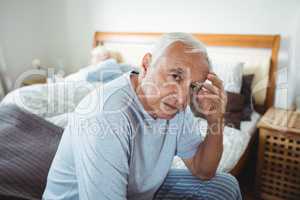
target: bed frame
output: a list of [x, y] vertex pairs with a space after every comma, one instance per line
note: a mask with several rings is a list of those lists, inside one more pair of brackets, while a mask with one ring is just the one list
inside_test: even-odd
[[[273, 106], [275, 93], [277, 72], [278, 58], [278, 54], [280, 46], [280, 35], [252, 35], [230, 34], [207, 34], [193, 33], [194, 37], [200, 40], [209, 46], [233, 47], [250, 48], [263, 48], [271, 50], [271, 59], [269, 71], [269, 77], [267, 85], [267, 91], [265, 101], [263, 106], [255, 106], [256, 110], [262, 114], [269, 108]], [[152, 41], [159, 38], [163, 33], [158, 33], [126, 32], [95, 32], [94, 36], [93, 47], [97, 46], [104, 43], [106, 41], [130, 41], [134, 38], [143, 41]], [[251, 147], [254, 143], [255, 137], [255, 133], [251, 139], [247, 148], [237, 164], [231, 172], [233, 175], [237, 176], [241, 171], [245, 165], [250, 153]]]

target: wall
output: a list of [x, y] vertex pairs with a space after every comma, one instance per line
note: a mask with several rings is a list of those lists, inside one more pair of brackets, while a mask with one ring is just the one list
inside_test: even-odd
[[283, 2], [282, 0], [251, 0], [246, 1], [232, 0], [225, 1], [213, 0], [192, 0], [184, 2], [180, 0], [167, 0], [163, 1], [157, 0], [148, 1], [132, 0], [127, 1], [109, 0], [91, 0], [94, 4], [92, 12], [95, 20], [94, 23], [96, 27], [102, 29], [119, 31], [123, 30], [134, 31], [179, 31], [183, 30], [195, 32], [249, 33], [256, 33], [260, 34], [269, 33], [277, 33], [288, 32], [290, 28], [288, 21], [294, 17], [296, 9], [299, 4], [298, 0], [291, 0]]
[[[68, 34], [67, 36], [69, 40], [68, 51], [70, 55], [70, 64], [65, 66], [65, 71], [68, 73], [76, 71], [82, 67], [86, 66], [89, 62], [89, 58], [90, 52], [92, 48], [93, 34], [95, 30], [92, 25], [91, 10], [91, 6], [94, 6], [90, 0], [65, 0], [66, 4], [66, 16], [67, 24], [66, 22]], [[97, 3], [102, 1], [94, 1]], [[98, 12], [103, 12], [102, 10]]]
[[[300, 55], [299, 57], [300, 53], [300, 18], [299, 16], [298, 24], [298, 28], [296, 34], [297, 32], [297, 38], [296, 45], [297, 45], [295, 49], [295, 58], [296, 58], [294, 66], [297, 71], [295, 70], [296, 72], [294, 73], [296, 77], [296, 84], [294, 84], [299, 86], [300, 82], [300, 72], [299, 74], [300, 68]], [[296, 91], [296, 95], [299, 96], [300, 96], [300, 92], [299, 88], [294, 91]]]
[[67, 16], [66, 11], [67, 5], [65, 0], [42, 0], [42, 14], [41, 16], [43, 23], [41, 27], [43, 34], [42, 41], [43, 39], [43, 47], [47, 53], [47, 59], [42, 61], [49, 67], [55, 67], [68, 66], [70, 62], [70, 57], [68, 47], [70, 42], [69, 40]]
[[43, 23], [41, 16], [42, 10], [42, 1], [34, 0], [26, 0], [26, 3], [22, 3], [21, 1], [17, 0], [0, 0], [0, 30], [1, 34], [0, 41], [0, 46], [3, 52], [3, 56], [5, 59], [7, 67], [7, 73], [13, 81], [18, 75], [27, 69], [31, 66], [31, 62], [33, 58], [38, 57], [42, 59], [46, 59], [47, 55], [45, 50], [43, 47], [43, 33], [41, 28]]
[[296, 87], [299, 86], [300, 82], [300, 55], [299, 57], [300, 53], [300, 9], [299, 7], [297, 14], [298, 12], [298, 16], [296, 19], [294, 23], [295, 30], [294, 32], [294, 36], [295, 40], [293, 42], [293, 49], [292, 54], [293, 52], [293, 58], [294, 58], [291, 64], [291, 70], [290, 74], [292, 74], [291, 80], [294, 84], [293, 83], [294, 89], [293, 87], [294, 91], [293, 95], [299, 98], [298, 102], [300, 103], [300, 92], [299, 88]]
[[[0, 0], [0, 47], [3, 52], [7, 67], [7, 75], [14, 81], [23, 72], [31, 68], [32, 68], [32, 60], [36, 58], [40, 59], [43, 66], [48, 67], [61, 68], [72, 65], [71, 64], [74, 59], [78, 66], [78, 60], [72, 58], [72, 48], [81, 48], [80, 46], [82, 39], [75, 41], [71, 39], [76, 34], [77, 30], [73, 31], [70, 27], [71, 25], [69, 18], [74, 19], [74, 16], [68, 16], [68, 11], [69, 7], [67, 0], [28, 0], [24, 1], [14, 0]], [[78, 21], [78, 28], [76, 29], [84, 29], [84, 21]], [[86, 36], [78, 35], [78, 38], [83, 38]], [[82, 9], [84, 8], [79, 6], [78, 9]], [[71, 14], [76, 16], [76, 12]], [[75, 25], [77, 21], [74, 21]]]

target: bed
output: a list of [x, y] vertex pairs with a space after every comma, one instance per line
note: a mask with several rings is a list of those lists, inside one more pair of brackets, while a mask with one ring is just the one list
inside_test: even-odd
[[[241, 35], [207, 34], [196, 34], [193, 35], [208, 46], [208, 53], [214, 60], [230, 62], [242, 61], [244, 63], [243, 74], [254, 74], [254, 79], [252, 85], [253, 98], [256, 102], [254, 106], [256, 111], [251, 114], [250, 120], [242, 122], [239, 130], [229, 127], [225, 127], [224, 136], [224, 151], [218, 171], [230, 172], [234, 175], [238, 175], [243, 168], [247, 159], [252, 145], [254, 141], [256, 130], [256, 124], [260, 116], [265, 110], [273, 105], [275, 88], [278, 54], [280, 39], [280, 35]], [[32, 113], [36, 114], [53, 123], [63, 128], [66, 126], [69, 114], [73, 112], [75, 108], [82, 98], [95, 88], [101, 86], [104, 82], [90, 82], [86, 80], [87, 72], [94, 67], [90, 66], [83, 69], [69, 76], [62, 82], [51, 84], [37, 85], [21, 88], [8, 94], [1, 103], [3, 105], [12, 103], [17, 105]], [[106, 32], [96, 32], [94, 36], [93, 47], [104, 46], [112, 51], [117, 52], [122, 56], [122, 61], [130, 66], [138, 66], [142, 57], [152, 46], [155, 41], [162, 33], [128, 33]], [[175, 157], [172, 168], [185, 168], [184, 164], [180, 159]], [[201, 122], [204, 127], [207, 126], [206, 121], [202, 120]]]
[[[239, 61], [244, 62], [243, 74], [254, 74], [254, 79], [252, 85], [252, 93], [255, 104], [254, 103], [255, 112], [252, 113], [250, 121], [242, 122], [240, 131], [227, 127], [225, 129], [224, 153], [218, 170], [223, 171], [228, 171], [236, 176], [239, 174], [244, 167], [249, 156], [252, 145], [253, 145], [256, 133], [256, 124], [259, 119], [260, 115], [273, 105], [275, 92], [278, 60], [278, 54], [280, 46], [280, 35], [250, 35], [228, 34], [207, 34], [193, 33], [193, 36], [206, 44], [208, 48], [208, 55], [214, 59], [228, 62]], [[135, 33], [113, 32], [96, 32], [94, 36], [93, 48], [99, 45], [103, 45], [110, 49], [114, 50], [121, 53], [123, 61], [135, 66], [141, 61], [141, 56], [151, 48], [155, 40], [160, 37], [163, 33]], [[173, 167], [184, 167], [183, 163], [178, 158], [174, 158]], [[238, 135], [241, 137], [236, 137]]]

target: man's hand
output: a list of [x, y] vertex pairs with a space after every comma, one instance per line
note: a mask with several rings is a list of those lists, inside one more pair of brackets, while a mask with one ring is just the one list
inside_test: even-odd
[[224, 89], [222, 81], [217, 77], [217, 75], [212, 72], [208, 74], [207, 78], [211, 83], [211, 84], [207, 82], [203, 83], [200, 88], [197, 89], [193, 95], [197, 95], [192, 99], [197, 102], [196, 103], [196, 109], [202, 113], [207, 120], [209, 125], [214, 125], [218, 124], [223, 121], [224, 116], [226, 108], [227, 101], [227, 97], [225, 92]]
[[211, 84], [206, 82], [201, 84], [195, 83], [192, 85], [193, 91], [192, 96], [193, 106], [195, 107], [196, 111], [202, 113], [202, 117], [206, 118], [208, 123], [208, 133], [205, 138], [203, 142], [199, 146], [197, 152], [191, 159], [185, 159], [183, 160], [185, 164], [190, 170], [193, 174], [204, 180], [207, 180], [213, 177], [215, 174], [221, 158], [223, 150], [223, 134], [224, 123], [223, 121], [226, 108], [227, 101], [227, 97], [225, 93], [222, 81], [213, 73], [209, 73], [207, 77]]

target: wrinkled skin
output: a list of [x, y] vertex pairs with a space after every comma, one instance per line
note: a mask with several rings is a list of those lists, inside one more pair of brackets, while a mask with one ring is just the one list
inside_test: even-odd
[[[170, 119], [174, 117], [179, 111], [184, 110], [189, 103], [191, 94], [191, 84], [196, 83], [203, 83], [201, 89], [195, 93], [196, 97], [192, 99], [197, 101], [199, 107], [206, 116], [207, 120], [213, 122], [222, 116], [225, 110], [226, 102], [226, 95], [225, 95], [222, 83], [218, 77], [214, 74], [209, 72], [209, 65], [206, 57], [203, 53], [191, 50], [188, 46], [181, 42], [175, 42], [169, 46], [161, 57], [154, 63], [152, 62], [152, 55], [148, 53], [144, 56], [142, 64], [142, 70], [138, 78], [133, 77], [133, 84], [140, 99], [146, 111], [155, 118]], [[206, 79], [211, 80], [212, 84], [204, 83]]]

